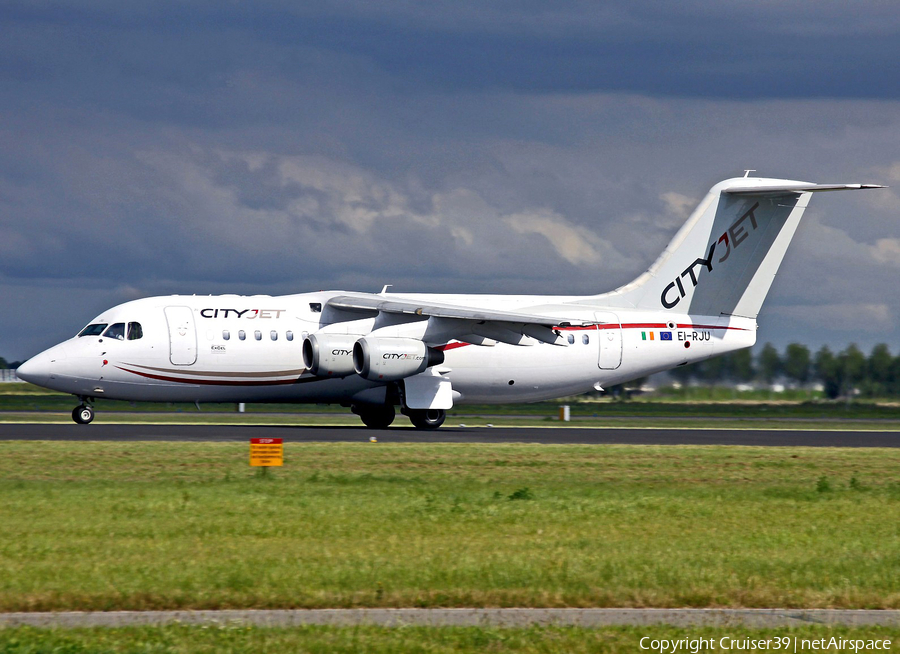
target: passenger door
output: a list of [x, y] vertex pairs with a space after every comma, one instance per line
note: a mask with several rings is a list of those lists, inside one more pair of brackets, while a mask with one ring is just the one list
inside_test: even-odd
[[595, 312], [595, 318], [598, 324], [599, 356], [598, 366], [602, 369], [616, 369], [621, 365], [623, 348], [621, 324], [617, 315], [611, 312]]
[[170, 346], [170, 362], [174, 365], [193, 365], [197, 359], [197, 338], [192, 308], [183, 306], [172, 306], [164, 308], [168, 326]]

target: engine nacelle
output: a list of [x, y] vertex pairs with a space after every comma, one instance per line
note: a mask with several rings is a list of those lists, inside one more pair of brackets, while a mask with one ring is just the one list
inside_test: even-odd
[[353, 347], [353, 361], [355, 372], [369, 381], [390, 381], [399, 380], [422, 372], [427, 368], [444, 362], [443, 352], [427, 346], [420, 340], [403, 338], [375, 338], [367, 336], [357, 340]]
[[313, 374], [320, 377], [342, 377], [354, 374], [353, 353], [354, 343], [359, 339], [359, 335], [321, 333], [308, 335], [302, 345], [302, 354], [304, 366]]

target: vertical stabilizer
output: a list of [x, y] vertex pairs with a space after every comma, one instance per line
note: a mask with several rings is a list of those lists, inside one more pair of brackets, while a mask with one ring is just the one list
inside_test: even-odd
[[817, 191], [874, 188], [879, 186], [854, 184], [820, 185], [788, 180], [756, 178], [736, 178], [724, 181], [714, 186], [649, 270], [632, 282], [604, 296], [611, 306], [631, 307], [652, 310], [662, 309], [697, 315], [731, 315], [752, 318], [757, 316], [813, 192]]

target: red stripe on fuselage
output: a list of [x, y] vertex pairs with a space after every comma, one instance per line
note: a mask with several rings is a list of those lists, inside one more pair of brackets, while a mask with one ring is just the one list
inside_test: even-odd
[[[679, 329], [733, 330], [740, 331], [748, 331], [745, 328], [715, 325], [707, 325], [677, 324], [674, 328], [665, 323], [626, 323], [621, 325], [622, 329], [656, 329], [660, 330]], [[617, 324], [600, 324], [602, 325], [578, 326], [556, 327], [554, 329], [558, 331], [577, 331], [615, 329], [621, 327]], [[470, 343], [460, 342], [450, 343], [434, 348], [443, 351], [447, 351], [471, 345]]]
[[[657, 329], [661, 330], [674, 329], [680, 329], [733, 330], [746, 331], [745, 328], [715, 325], [685, 324], [678, 324], [672, 327], [665, 323], [623, 323], [620, 328], [627, 329]], [[618, 328], [619, 324], [605, 324], [597, 325], [596, 328], [601, 330]], [[556, 329], [566, 330], [579, 329], [592, 329], [595, 327], [586, 327], [572, 328], [564, 327]]]

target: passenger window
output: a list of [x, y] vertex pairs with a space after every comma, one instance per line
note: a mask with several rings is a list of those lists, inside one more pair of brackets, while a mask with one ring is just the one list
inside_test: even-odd
[[230, 340], [230, 331], [228, 330], [223, 330], [222, 334], [223, 340], [227, 341]]
[[293, 340], [293, 332], [289, 330], [289, 331], [286, 332], [286, 340], [291, 341]]
[[588, 334], [583, 334], [582, 339], [583, 344], [585, 345], [589, 344], [590, 339]]
[[309, 307], [311, 312], [316, 313], [321, 313], [322, 309], [322, 304], [320, 303], [309, 303]]
[[136, 322], [129, 322], [128, 325], [128, 333], [127, 340], [137, 340], [142, 338], [143, 334], [142, 327], [140, 323]]
[[115, 323], [108, 328], [104, 334], [105, 337], [110, 338], [114, 338], [118, 340], [124, 340], [125, 336], [125, 323]]
[[570, 334], [567, 335], [567, 340], [569, 344], [574, 344], [575, 340], [574, 335], [570, 333]]
[[246, 334], [244, 330], [239, 330], [238, 335], [239, 340], [243, 341], [246, 337]]
[[79, 337], [88, 336], [97, 336], [101, 335], [108, 324], [104, 323], [100, 324], [91, 324], [84, 328], [78, 335]]
[[273, 330], [270, 333], [270, 337], [272, 341], [276, 341], [278, 339], [278, 335], [277, 331]]
[[261, 335], [261, 331], [260, 330], [256, 330], [254, 333], [254, 336], [255, 340], [260, 341], [262, 337]]

